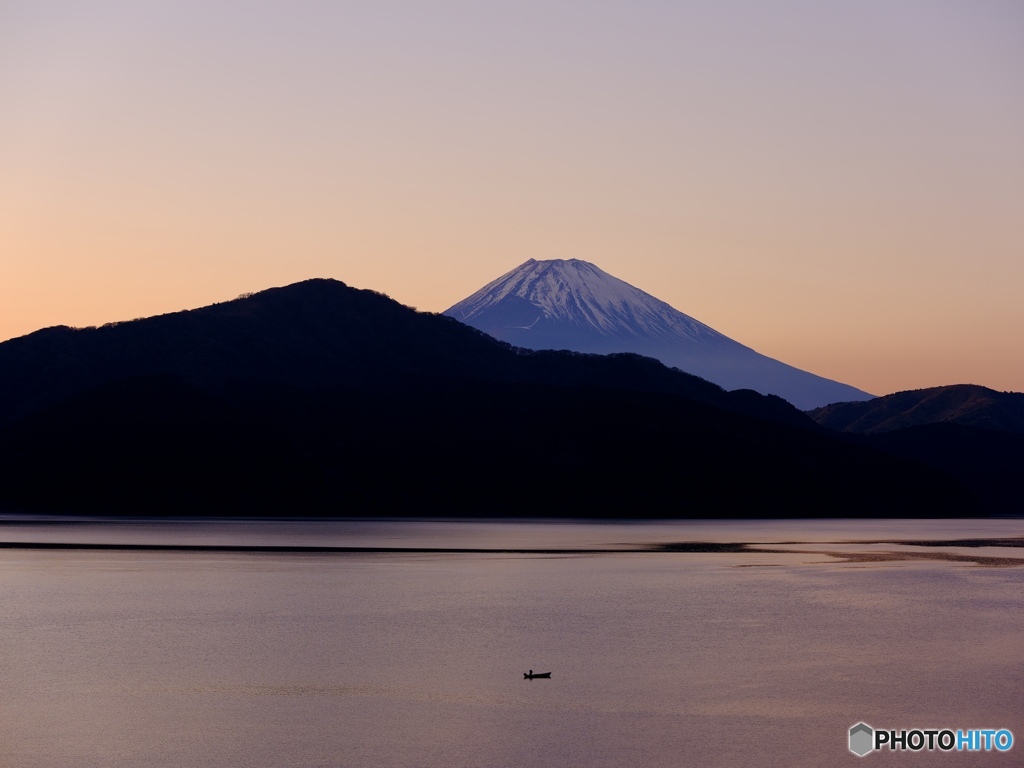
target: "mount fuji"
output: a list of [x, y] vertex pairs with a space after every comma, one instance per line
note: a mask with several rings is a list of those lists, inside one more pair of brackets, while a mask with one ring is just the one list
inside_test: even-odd
[[442, 313], [513, 345], [529, 349], [559, 349], [602, 354], [632, 352], [657, 359], [667, 365], [707, 379], [728, 390], [747, 389], [780, 396], [804, 411], [836, 402], [869, 400], [874, 396], [853, 387], [796, 368], [756, 352], [679, 311], [668, 304], [580, 259], [529, 260]]

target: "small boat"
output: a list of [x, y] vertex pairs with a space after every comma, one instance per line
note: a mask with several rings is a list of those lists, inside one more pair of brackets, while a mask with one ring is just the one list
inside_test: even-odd
[[552, 672], [538, 673], [534, 673], [531, 669], [528, 673], [524, 673], [524, 679], [528, 679], [543, 678], [550, 679]]

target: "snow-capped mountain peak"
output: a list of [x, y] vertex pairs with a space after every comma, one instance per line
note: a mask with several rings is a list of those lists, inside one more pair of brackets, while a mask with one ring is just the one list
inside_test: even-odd
[[532, 349], [563, 349], [596, 353], [631, 352], [646, 355], [730, 389], [746, 388], [781, 396], [804, 410], [835, 402], [868, 399], [872, 396], [855, 388], [800, 370], [760, 354], [588, 262], [579, 259], [529, 260], [487, 285], [443, 313], [495, 337], [521, 347]]
[[[538, 323], [563, 323], [590, 328], [593, 332], [614, 337], [645, 336], [665, 337], [679, 335], [692, 339], [726, 337], [653, 296], [605, 272], [593, 264], [579, 259], [537, 261], [530, 259], [454, 306], [444, 313], [470, 325], [477, 325], [478, 320], [497, 330], [501, 327], [523, 330], [536, 329]], [[526, 302], [533, 308], [532, 312], [521, 302]]]

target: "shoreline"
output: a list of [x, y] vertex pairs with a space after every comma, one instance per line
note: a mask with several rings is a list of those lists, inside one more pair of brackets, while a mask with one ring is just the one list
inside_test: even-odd
[[[829, 549], [777, 549], [770, 544], [742, 542], [675, 542], [615, 549], [590, 547], [572, 548], [518, 547], [407, 547], [249, 544], [100, 543], [96, 542], [0, 542], [0, 550], [92, 552], [151, 552], [184, 553], [355, 555], [363, 554], [458, 555], [521, 555], [550, 556], [647, 554], [746, 554], [755, 555], [774, 554], [827, 556], [839, 563], [876, 563], [910, 561], [936, 561], [972, 564], [977, 567], [1003, 568], [1024, 566], [1024, 554], [1019, 558], [964, 554], [935, 551], [940, 547], [979, 548], [987, 547], [1024, 548], [1024, 538], [1001, 538], [987, 539], [923, 540], [875, 540], [830, 542], [843, 545], [883, 545], [925, 547], [928, 551], [888, 551], [858, 552]], [[821, 546], [824, 542], [785, 541], [777, 544], [787, 546]]]

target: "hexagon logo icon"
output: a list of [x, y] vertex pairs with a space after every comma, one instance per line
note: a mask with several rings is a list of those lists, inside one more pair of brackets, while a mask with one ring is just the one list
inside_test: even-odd
[[858, 756], [863, 757], [873, 751], [873, 729], [865, 723], [861, 722], [851, 727], [849, 731], [849, 750]]

